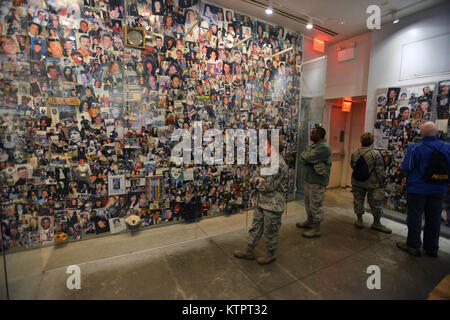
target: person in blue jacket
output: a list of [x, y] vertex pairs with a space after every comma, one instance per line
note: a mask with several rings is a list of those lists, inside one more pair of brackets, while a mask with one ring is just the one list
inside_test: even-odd
[[426, 122], [422, 127], [421, 131], [422, 139], [418, 142], [410, 145], [401, 167], [407, 174], [407, 182], [406, 186], [407, 196], [407, 219], [408, 233], [406, 243], [402, 242], [397, 242], [397, 247], [415, 256], [421, 256], [421, 232], [422, 214], [425, 213], [425, 220], [423, 240], [423, 248], [426, 254], [433, 257], [437, 257], [440, 229], [441, 216], [444, 194], [449, 184], [428, 184], [423, 181], [423, 177], [428, 166], [432, 158], [434, 151], [438, 150], [446, 156], [450, 166], [450, 143], [439, 140], [437, 136], [438, 132], [436, 126], [433, 122]]

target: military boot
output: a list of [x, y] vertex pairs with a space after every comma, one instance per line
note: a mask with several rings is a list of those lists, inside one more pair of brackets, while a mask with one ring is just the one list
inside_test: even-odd
[[354, 223], [355, 227], [359, 228], [360, 229], [364, 228], [363, 224], [362, 215], [357, 215], [357, 221]]
[[309, 238], [320, 237], [321, 233], [320, 232], [320, 224], [314, 224], [311, 230], [306, 231], [302, 233], [303, 236], [307, 238]]
[[234, 252], [234, 256], [238, 258], [250, 260], [254, 260], [255, 258], [254, 252], [254, 248], [250, 246], [248, 246], [245, 250], [241, 251], [242, 250], [235, 250]]
[[371, 227], [374, 230], [384, 233], [388, 234], [392, 233], [392, 230], [389, 228], [388, 228], [381, 224], [380, 217], [374, 217], [374, 221]]
[[275, 252], [270, 251], [266, 251], [265, 255], [263, 257], [259, 257], [257, 260], [257, 263], [263, 265], [268, 264], [276, 260], [276, 257]]
[[313, 226], [313, 222], [308, 218], [306, 221], [302, 222], [300, 222], [296, 223], [296, 227], [299, 228], [311, 229]]

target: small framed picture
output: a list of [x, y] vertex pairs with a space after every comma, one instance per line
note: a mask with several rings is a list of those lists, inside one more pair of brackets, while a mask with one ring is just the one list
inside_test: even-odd
[[109, 219], [110, 230], [112, 234], [118, 233], [122, 231], [126, 230], [126, 226], [124, 218], [111, 218], [113, 219]]
[[125, 192], [125, 176], [123, 175], [117, 175], [113, 176], [108, 176], [108, 193], [111, 197], [111, 195], [115, 195], [124, 194]]
[[140, 49], [144, 49], [145, 45], [145, 31], [142, 29], [130, 27], [125, 26], [125, 46]]

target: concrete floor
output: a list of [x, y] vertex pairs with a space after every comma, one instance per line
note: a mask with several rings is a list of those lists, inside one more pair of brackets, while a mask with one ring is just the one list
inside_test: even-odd
[[[339, 189], [327, 190], [325, 205], [325, 220], [322, 226], [322, 237], [317, 239], [306, 239], [301, 236], [301, 231], [294, 226], [296, 222], [304, 220], [306, 215], [302, 202], [290, 202], [287, 216], [283, 216], [283, 223], [280, 233], [278, 261], [262, 267], [254, 261], [240, 260], [233, 257], [233, 250], [246, 247], [247, 229], [252, 221], [251, 212], [202, 220], [198, 223], [180, 224], [146, 230], [133, 235], [123, 234], [72, 243], [62, 247], [51, 247], [6, 255], [10, 298], [15, 299], [353, 299], [425, 299], [430, 292], [450, 270], [450, 243], [448, 239], [441, 238], [439, 258], [435, 259], [425, 256], [418, 258], [410, 256], [396, 248], [395, 241], [404, 240], [407, 233], [406, 226], [383, 218], [384, 223], [393, 229], [393, 234], [387, 235], [376, 232], [369, 228], [373, 218], [368, 214], [364, 216], [367, 228], [358, 231], [353, 225], [352, 196], [349, 192]], [[81, 290], [69, 290], [66, 286], [66, 266], [77, 264], [81, 270]], [[381, 290], [368, 290], [366, 284], [369, 275], [365, 272], [369, 265], [378, 265], [381, 270]], [[263, 239], [257, 249], [259, 255], [264, 253], [265, 245]], [[0, 298], [5, 299], [4, 282], [2, 277]]]

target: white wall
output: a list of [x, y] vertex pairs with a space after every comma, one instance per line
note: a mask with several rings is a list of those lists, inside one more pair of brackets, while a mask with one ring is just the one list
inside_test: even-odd
[[[332, 45], [327, 47], [326, 52], [328, 59], [326, 85], [326, 99], [357, 96], [362, 96], [367, 94], [367, 83], [369, 71], [371, 40], [371, 33], [369, 32], [363, 34]], [[337, 59], [338, 47], [349, 48], [349, 43], [352, 42], [356, 43], [355, 52], [355, 58], [344, 62], [338, 62]]]
[[[382, 26], [380, 30], [374, 30], [372, 33], [369, 77], [368, 81], [366, 117], [365, 124], [365, 131], [369, 131], [373, 130], [376, 112], [375, 94], [375, 90], [379, 88], [407, 86], [427, 82], [435, 82], [443, 80], [450, 79], [450, 71], [445, 74], [413, 78], [401, 81], [402, 49], [403, 45], [416, 42], [416, 48], [422, 44], [425, 46], [429, 44], [424, 40], [435, 37], [442, 36], [450, 32], [450, 1], [443, 4], [439, 5], [402, 19], [396, 24], [388, 23]], [[436, 64], [439, 63], [439, 67], [443, 65], [442, 61], [434, 61], [426, 56], [414, 55], [410, 55], [408, 60], [410, 64], [413, 63], [421, 64], [428, 63], [430, 70], [436, 69]], [[446, 50], [448, 43], [439, 43], [434, 50]], [[448, 56], [449, 52], [447, 52], [447, 60], [444, 62], [448, 63]]]

